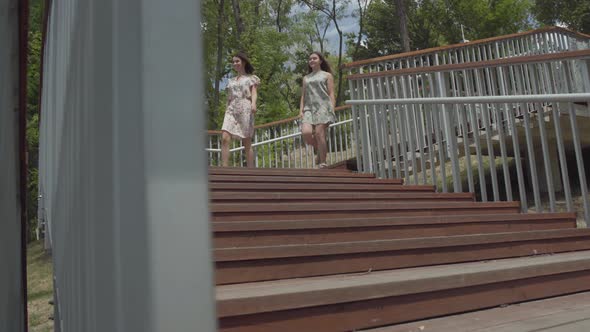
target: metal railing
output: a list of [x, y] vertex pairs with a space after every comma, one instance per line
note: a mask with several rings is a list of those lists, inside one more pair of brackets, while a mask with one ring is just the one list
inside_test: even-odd
[[[313, 149], [305, 144], [301, 135], [299, 116], [267, 124], [256, 126], [252, 144], [255, 156], [255, 166], [261, 168], [312, 168], [317, 167]], [[352, 118], [352, 109], [348, 106], [336, 108], [336, 122], [331, 124], [327, 135], [328, 151], [326, 162], [331, 165], [356, 157]], [[221, 131], [208, 131], [208, 144], [207, 151], [210, 166], [221, 166]], [[244, 149], [240, 140], [233, 140], [230, 147], [230, 166], [244, 167], [246, 163]]]
[[590, 136], [582, 134], [579, 128], [581, 124], [590, 128], [590, 88], [589, 69], [590, 49], [567, 52], [462, 64], [353, 75], [348, 77], [352, 100], [347, 103], [353, 105], [353, 118], [358, 117], [359, 147], [361, 151], [357, 160], [359, 171], [374, 172], [379, 176], [404, 178], [407, 183], [436, 185], [438, 190], [460, 192], [466, 190], [477, 193], [480, 200], [520, 200], [524, 211], [530, 203], [538, 211], [556, 211], [558, 202], [563, 199], [566, 211], [575, 211], [573, 195], [579, 192], [586, 222], [590, 222], [590, 208], [582, 145], [590, 146]]
[[345, 65], [348, 74], [360, 74], [414, 68], [419, 68], [443, 65], [468, 63], [542, 54], [550, 54], [590, 48], [589, 36], [559, 27], [547, 27], [539, 29], [515, 34], [491, 38], [411, 52], [352, 62]]

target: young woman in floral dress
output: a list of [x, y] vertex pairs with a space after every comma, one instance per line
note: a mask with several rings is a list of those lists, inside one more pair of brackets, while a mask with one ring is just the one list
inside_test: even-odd
[[246, 55], [238, 52], [232, 59], [232, 64], [237, 76], [230, 79], [227, 86], [228, 98], [226, 111], [222, 128], [222, 145], [221, 149], [222, 161], [222, 166], [226, 167], [229, 166], [229, 146], [232, 138], [241, 139], [246, 153], [247, 167], [254, 167], [254, 155], [252, 147], [252, 137], [254, 133], [254, 118], [256, 111], [257, 87], [260, 83], [260, 79], [257, 76], [253, 75], [254, 69]]
[[330, 123], [334, 123], [335, 117], [334, 110], [335, 106], [334, 85], [334, 81], [329, 64], [320, 52], [314, 52], [310, 54], [308, 61], [308, 74], [303, 78], [302, 93], [300, 104], [300, 115], [302, 118], [302, 135], [306, 144], [313, 146], [318, 155], [316, 161], [320, 169], [328, 167], [326, 163], [327, 150], [326, 133]]

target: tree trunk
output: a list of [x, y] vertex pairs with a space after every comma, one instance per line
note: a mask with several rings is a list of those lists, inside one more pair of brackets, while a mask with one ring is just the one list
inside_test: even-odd
[[343, 79], [342, 62], [343, 38], [343, 33], [337, 26], [337, 30], [339, 35], [339, 44], [338, 65], [338, 91], [336, 99], [336, 105], [341, 105], [343, 93], [342, 88]]
[[408, 29], [407, 18], [407, 14], [405, 8], [404, 0], [396, 0], [396, 4], [397, 14], [399, 18], [400, 26], [400, 31], [402, 42], [403, 52], [410, 52], [410, 41]]
[[215, 72], [214, 98], [213, 113], [213, 118], [216, 123], [218, 116], [218, 112], [220, 101], [220, 84], [223, 61], [223, 32], [224, 10], [224, 0], [219, 0], [218, 14], [217, 31], [217, 58]]
[[364, 1], [365, 5], [363, 9], [363, 7], [362, 0], [358, 0], [359, 14], [359, 30], [358, 35], [353, 54], [353, 60], [357, 60], [357, 57], [358, 51], [360, 47], [362, 39], [363, 27], [363, 20], [367, 3], [367, 0]]
[[242, 19], [238, 0], [232, 0], [232, 4], [234, 16], [236, 24], [237, 30], [238, 43], [239, 43], [241, 47], [242, 44], [241, 37], [242, 35], [245, 31], [245, 27], [243, 22]]
[[327, 29], [330, 26], [328, 25], [327, 24], [323, 34], [321, 34], [320, 29], [320, 28], [317, 21], [314, 23], [316, 29], [316, 33], [318, 38], [318, 42], [320, 46], [320, 53], [324, 54], [324, 39]]
[[281, 9], [282, 1], [280, 0], [278, 2], [277, 11], [276, 15], [277, 15], [276, 19], [276, 23], [278, 32], [282, 32], [281, 22], [280, 21], [281, 13]]
[[343, 78], [342, 71], [342, 62], [343, 40], [343, 33], [339, 27], [336, 12], [336, 0], [333, 0], [332, 14], [332, 18], [339, 36], [339, 41], [338, 64], [338, 90], [336, 98], [336, 105], [340, 105], [343, 94], [342, 87]]

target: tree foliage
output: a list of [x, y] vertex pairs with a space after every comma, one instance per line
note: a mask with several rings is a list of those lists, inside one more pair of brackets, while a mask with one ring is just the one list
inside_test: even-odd
[[43, 0], [30, 0], [29, 7], [29, 22], [27, 72], [27, 126], [26, 130], [27, 144], [28, 166], [27, 176], [28, 180], [27, 189], [27, 215], [29, 219], [29, 230], [28, 239], [33, 239], [34, 230], [36, 229], [38, 184], [39, 113], [40, 80], [42, 33]]
[[[461, 42], [462, 38], [461, 26], [463, 26], [466, 39], [473, 40], [508, 34], [528, 29], [531, 25], [530, 18], [530, 12], [532, 5], [531, 0], [404, 0], [408, 28], [410, 49], [414, 50]], [[372, 0], [366, 12], [364, 35], [365, 33], [366, 49], [359, 52], [355, 59], [367, 58], [403, 52], [404, 48], [402, 36], [400, 16], [391, 14], [400, 12], [398, 5], [401, 0]]]
[[571, 29], [585, 33], [590, 33], [590, 1], [586, 0], [535, 0], [533, 11], [537, 20], [543, 24], [550, 25], [563, 24]]

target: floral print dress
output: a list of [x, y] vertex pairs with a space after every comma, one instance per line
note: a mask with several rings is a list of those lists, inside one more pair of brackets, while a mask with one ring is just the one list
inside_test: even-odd
[[251, 90], [251, 86], [259, 86], [260, 80], [256, 75], [246, 75], [232, 78], [231, 78], [227, 86], [228, 98], [228, 103], [223, 122], [222, 131], [226, 131], [234, 137], [243, 138], [252, 138], [254, 131], [254, 114], [252, 113]]
[[303, 78], [305, 86], [303, 117], [302, 122], [314, 125], [321, 124], [327, 124], [335, 122], [335, 115], [332, 103], [329, 95], [328, 86], [329, 73], [320, 70], [320, 71], [310, 73]]

